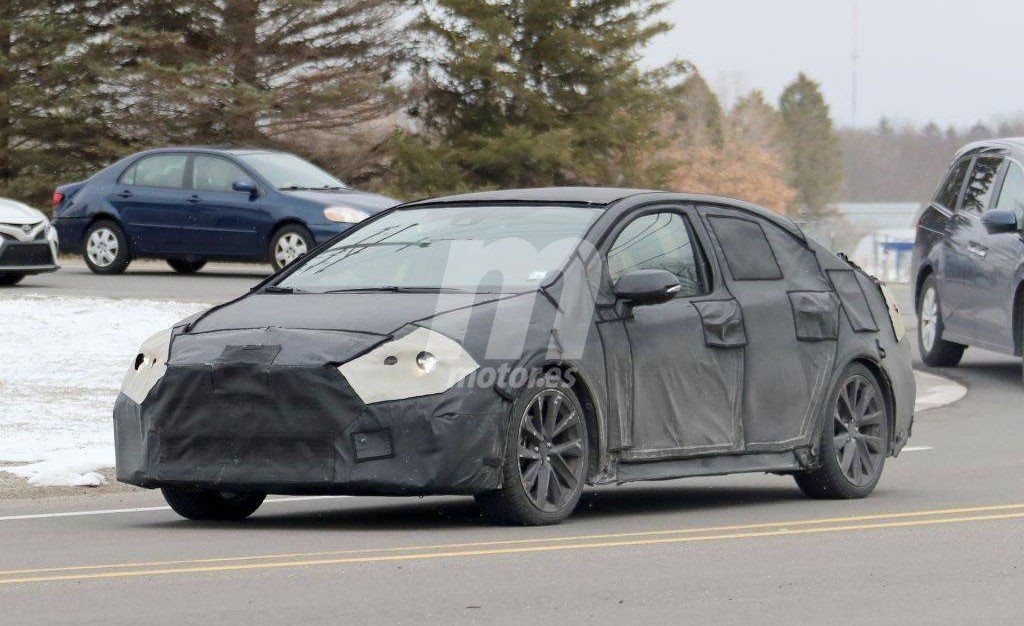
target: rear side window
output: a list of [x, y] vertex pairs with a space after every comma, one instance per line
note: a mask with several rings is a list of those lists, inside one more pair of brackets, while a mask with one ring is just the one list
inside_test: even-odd
[[994, 185], [1002, 162], [1002, 158], [994, 157], [980, 157], [975, 160], [968, 182], [961, 207], [962, 210], [979, 214], [988, 209], [994, 189]]
[[188, 155], [184, 154], [163, 154], [144, 158], [139, 161], [123, 174], [119, 182], [124, 185], [163, 188], [184, 188], [184, 177]]
[[197, 154], [194, 158], [193, 169], [193, 188], [197, 190], [222, 191], [232, 191], [232, 184], [237, 181], [251, 181], [250, 177], [238, 166], [223, 158]]
[[779, 265], [762, 227], [759, 223], [745, 219], [716, 216], [711, 216], [709, 220], [723, 251], [728, 266], [734, 280], [776, 280], [784, 278]]
[[955, 209], [960, 190], [968, 169], [970, 163], [970, 159], [961, 159], [953, 168], [949, 173], [937, 192], [935, 197], [934, 202], [950, 210]]
[[608, 269], [613, 283], [628, 271], [656, 269], [668, 271], [677, 277], [681, 286], [679, 294], [685, 297], [706, 293], [704, 264], [700, 251], [695, 242], [685, 217], [675, 212], [663, 212], [639, 217], [629, 223], [617, 237], [607, 255]]
[[1013, 211], [1018, 215], [1018, 219], [1024, 219], [1024, 170], [1016, 163], [1011, 162], [1006, 174], [998, 200], [995, 208]]

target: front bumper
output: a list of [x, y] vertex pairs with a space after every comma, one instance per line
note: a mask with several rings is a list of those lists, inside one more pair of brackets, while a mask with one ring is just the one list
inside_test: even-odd
[[434, 494], [471, 494], [498, 488], [508, 405], [493, 390], [454, 388], [442, 394], [369, 405], [363, 403], [334, 367], [274, 367], [258, 370], [235, 364], [232, 371], [205, 365], [171, 366], [141, 404], [121, 393], [114, 408], [117, 480], [143, 487], [179, 486], [285, 494], [421, 495]]
[[0, 236], [0, 273], [35, 274], [55, 271], [60, 268], [56, 262], [53, 245], [47, 240], [36, 240], [24, 242], [6, 238]]

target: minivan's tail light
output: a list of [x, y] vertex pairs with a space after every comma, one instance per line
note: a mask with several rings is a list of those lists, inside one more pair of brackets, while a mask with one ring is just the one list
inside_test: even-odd
[[65, 198], [64, 194], [59, 191], [54, 191], [51, 204], [53, 209], [58, 208]]

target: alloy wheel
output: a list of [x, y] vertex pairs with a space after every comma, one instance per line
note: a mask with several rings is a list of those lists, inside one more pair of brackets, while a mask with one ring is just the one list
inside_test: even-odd
[[116, 260], [119, 250], [119, 242], [117, 237], [109, 228], [98, 228], [90, 234], [86, 244], [86, 252], [91, 262], [98, 267], [104, 268], [109, 266]]
[[586, 467], [586, 446], [585, 433], [580, 416], [567, 396], [560, 391], [550, 389], [542, 392], [530, 403], [520, 421], [518, 461], [520, 478], [531, 503], [542, 511], [558, 511], [570, 503], [585, 479]]
[[279, 267], [283, 267], [293, 262], [302, 255], [308, 253], [308, 244], [302, 236], [296, 233], [289, 232], [280, 237], [277, 241], [274, 252], [275, 260]]
[[930, 287], [925, 292], [923, 296], [919, 316], [919, 324], [922, 344], [926, 351], [931, 351], [934, 347], [938, 332], [938, 325], [939, 317], [938, 302], [934, 288]]
[[883, 422], [886, 414], [883, 400], [874, 385], [862, 375], [853, 375], [845, 382], [838, 396], [834, 412], [834, 450], [839, 466], [847, 480], [858, 486], [866, 485], [872, 481], [884, 461], [886, 452], [884, 438], [885, 426]]

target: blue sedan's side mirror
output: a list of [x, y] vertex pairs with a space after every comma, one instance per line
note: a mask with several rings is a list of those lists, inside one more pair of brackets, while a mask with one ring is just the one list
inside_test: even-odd
[[257, 193], [258, 189], [254, 182], [247, 180], [237, 180], [232, 183], [232, 190], [239, 192], [248, 193], [252, 195]]
[[1011, 233], [1018, 232], [1021, 228], [1017, 215], [1014, 211], [1002, 209], [993, 209], [986, 212], [982, 215], [982, 222], [986, 229], [990, 234]]

